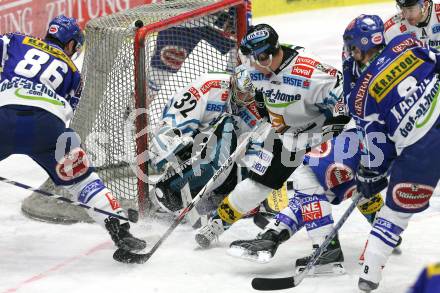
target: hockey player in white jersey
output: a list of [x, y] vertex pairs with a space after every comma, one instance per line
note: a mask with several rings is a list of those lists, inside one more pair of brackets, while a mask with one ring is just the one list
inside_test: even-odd
[[[384, 23], [384, 27], [385, 31], [384, 35], [386, 44], [395, 37], [402, 34], [410, 34], [422, 41], [425, 44], [437, 49], [440, 48], [440, 0], [396, 0], [396, 5], [400, 11], [394, 15]], [[344, 96], [348, 95], [361, 73], [359, 66], [346, 50], [343, 50], [343, 57], [344, 92]]]
[[[18, 33], [11, 33], [0, 36], [0, 120], [0, 136], [2, 140], [0, 147], [0, 161], [13, 154], [26, 154], [45, 170], [56, 185], [64, 187], [82, 203], [109, 212], [124, 215], [124, 212], [116, 198], [94, 171], [85, 151], [80, 147], [80, 140], [76, 133], [67, 126], [79, 101], [81, 90], [81, 78], [78, 70], [70, 58], [76, 53], [83, 43], [83, 34], [75, 19], [60, 15], [50, 22], [46, 37], [42, 40]], [[101, 213], [95, 213], [91, 208], [88, 213], [95, 221], [107, 229], [119, 250], [139, 250], [146, 248], [146, 242], [131, 235], [129, 223]], [[115, 259], [124, 263], [125, 259]]]
[[412, 35], [431, 47], [440, 48], [440, 1], [436, 0], [435, 1], [429, 0], [396, 0], [397, 6], [400, 11], [384, 23], [385, 31], [385, 41], [387, 43], [396, 36], [406, 33], [412, 34]]
[[243, 39], [240, 48], [243, 55], [242, 62], [248, 69], [253, 83], [256, 89], [256, 100], [263, 105], [267, 115], [272, 125], [272, 131], [265, 137], [253, 142], [248, 152], [251, 156], [251, 170], [248, 178], [240, 182], [228, 197], [223, 200], [208, 224], [201, 228], [196, 235], [196, 241], [202, 247], [209, 247], [212, 241], [218, 237], [224, 230], [225, 226], [234, 223], [246, 213], [257, 206], [274, 189], [279, 189], [302, 161], [307, 148], [314, 144], [312, 140], [314, 132], [320, 134], [314, 137], [320, 142], [322, 133], [338, 133], [349, 120], [346, 116], [334, 117], [332, 113], [342, 94], [342, 80], [340, 72], [334, 68], [320, 62], [303, 48], [298, 46], [282, 45], [278, 44], [278, 35], [272, 27], [266, 24], [260, 24], [251, 28]]
[[[261, 119], [253, 99], [254, 91], [249, 75], [241, 67], [237, 67], [234, 74], [223, 72], [209, 72], [177, 92], [168, 102], [163, 112], [162, 123], [153, 136], [150, 151], [150, 161], [153, 167], [162, 172], [165, 176], [155, 186], [155, 197], [152, 199], [166, 211], [175, 212], [183, 208], [186, 194], [181, 190], [189, 183], [189, 191], [193, 197], [202, 189], [215, 172], [236, 148], [239, 135], [252, 129]], [[241, 175], [241, 169], [234, 164], [217, 182], [212, 190], [214, 194], [210, 198], [220, 196], [214, 206], [229, 192], [233, 189]], [[199, 203], [197, 207], [204, 205]]]
[[[342, 132], [338, 137], [324, 143], [306, 154], [303, 165], [297, 168], [288, 180], [288, 188], [289, 204], [273, 218], [255, 239], [233, 241], [228, 252], [232, 256], [260, 263], [267, 263], [274, 257], [279, 245], [289, 239], [304, 227], [313, 243], [313, 248], [317, 249], [320, 245], [331, 232], [333, 228], [332, 205], [337, 205], [350, 198], [356, 191], [356, 184], [355, 177], [361, 155], [359, 149], [358, 138], [354, 128]], [[343, 264], [344, 258], [337, 234], [318, 259], [313, 268], [309, 273], [318, 275], [325, 274], [339, 274], [344, 272]], [[380, 192], [370, 199], [362, 199], [358, 207], [371, 225], [374, 221], [375, 215], [383, 205], [383, 201]], [[309, 263], [310, 255], [296, 260], [296, 269], [299, 273]]]

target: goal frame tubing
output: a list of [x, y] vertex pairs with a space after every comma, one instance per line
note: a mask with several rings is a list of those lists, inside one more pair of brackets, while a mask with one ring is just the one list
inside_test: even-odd
[[[134, 92], [136, 109], [147, 109], [148, 105], [148, 93], [145, 58], [145, 40], [150, 34], [158, 32], [182, 23], [188, 20], [205, 16], [233, 6], [237, 7], [237, 45], [245, 34], [247, 29], [246, 13], [247, 9], [245, 0], [224, 0], [219, 2], [172, 17], [166, 20], [156, 22], [142, 27], [136, 30], [134, 42], [134, 71], [135, 83]], [[147, 161], [143, 162], [139, 155], [148, 149], [148, 133], [146, 130], [145, 135], [136, 137], [136, 152], [138, 169], [142, 174], [137, 174], [138, 205], [140, 215], [143, 216], [150, 206], [148, 201], [149, 184], [140, 179], [144, 173], [147, 175], [148, 170]], [[136, 133], [139, 133], [148, 126], [148, 119], [146, 111], [136, 116]]]

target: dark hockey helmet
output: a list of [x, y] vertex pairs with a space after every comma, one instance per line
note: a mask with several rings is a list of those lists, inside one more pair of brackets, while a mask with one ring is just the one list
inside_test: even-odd
[[266, 24], [259, 24], [254, 26], [250, 27], [245, 36], [242, 40], [240, 45], [240, 49], [243, 54], [246, 55], [252, 54], [258, 60], [258, 56], [263, 54], [268, 56], [272, 54], [276, 53], [279, 48], [278, 35], [274, 29], [270, 25]]
[[70, 41], [74, 39], [76, 46], [77, 51], [82, 46], [84, 41], [84, 37], [82, 32], [75, 18], [67, 17], [63, 15], [59, 15], [52, 20], [49, 24], [47, 32], [47, 36], [51, 36], [59, 41], [64, 45]]
[[398, 6], [401, 7], [409, 7], [414, 6], [418, 4], [421, 6], [423, 6], [424, 2], [424, 0], [396, 0]]
[[366, 15], [362, 14], [349, 23], [345, 31], [343, 37], [345, 49], [350, 52], [354, 50], [354, 46], [358, 48], [364, 53], [373, 48], [385, 44], [384, 31], [384, 26], [383, 22], [379, 16], [375, 15]]

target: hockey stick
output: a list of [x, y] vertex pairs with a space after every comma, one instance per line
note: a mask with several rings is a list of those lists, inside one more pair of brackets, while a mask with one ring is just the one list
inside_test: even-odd
[[265, 291], [278, 290], [286, 289], [295, 287], [299, 285], [314, 265], [330, 243], [356, 207], [358, 203], [362, 197], [360, 193], [356, 193], [352, 198], [352, 202], [350, 205], [333, 228], [332, 232], [328, 235], [324, 241], [314, 252], [311, 256], [311, 258], [303, 271], [297, 275], [287, 277], [279, 278], [254, 278], [252, 281], [252, 287], [257, 290]]
[[139, 216], [137, 211], [133, 209], [127, 209], [128, 217], [126, 217], [110, 212], [94, 207], [85, 204], [80, 202], [74, 201], [68, 198], [36, 188], [26, 185], [22, 183], [5, 178], [0, 176], [0, 182], [4, 182], [24, 189], [33, 191], [37, 193], [45, 196], [52, 197], [72, 205], [78, 206], [85, 209], [90, 209], [96, 212], [122, 220], [129, 221], [135, 223], [138, 221]]
[[[113, 258], [119, 262], [134, 263], [142, 264], [146, 262], [154, 253], [175, 229], [187, 214], [192, 209], [211, 187], [221, 174], [231, 166], [246, 147], [253, 133], [251, 132], [247, 134], [246, 138], [239, 144], [234, 152], [230, 156], [214, 174], [212, 178], [207, 183], [193, 199], [186, 208], [184, 208], [172, 224], [151, 249], [147, 254], [141, 254], [133, 253], [127, 250], [119, 249], [114, 253]], [[313, 148], [332, 138], [335, 134], [329, 131], [322, 136], [319, 142], [314, 141], [312, 145], [301, 151], [308, 151]], [[260, 129], [264, 129], [263, 126], [270, 127], [270, 124], [262, 123], [253, 131], [254, 132]], [[300, 152], [301, 150], [296, 151]]]
[[214, 174], [210, 180], [206, 184], [185, 208], [184, 208], [166, 231], [151, 249], [148, 253], [144, 254], [133, 253], [127, 250], [119, 249], [114, 253], [113, 258], [119, 262], [134, 263], [142, 264], [146, 262], [155, 252], [169, 236], [192, 209], [212, 186], [219, 177], [233, 164], [246, 148], [254, 132], [260, 129], [271, 127], [269, 123], [260, 123], [254, 131], [248, 133], [243, 141], [239, 144], [235, 150]]

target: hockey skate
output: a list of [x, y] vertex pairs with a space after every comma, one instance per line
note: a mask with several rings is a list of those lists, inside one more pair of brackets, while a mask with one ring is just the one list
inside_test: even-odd
[[128, 222], [121, 225], [119, 219], [110, 217], [104, 220], [105, 226], [116, 246], [121, 249], [129, 251], [138, 251], [146, 248], [146, 242], [143, 240], [135, 237], [129, 232], [130, 226]]
[[287, 230], [283, 230], [280, 232], [270, 229], [258, 235], [256, 239], [248, 240], [238, 240], [231, 243], [229, 248], [227, 252], [231, 256], [243, 259], [260, 263], [266, 263], [270, 261], [274, 256], [276, 252], [279, 245], [283, 242], [290, 238], [290, 234]]
[[210, 219], [208, 223], [204, 226], [200, 228], [197, 232], [195, 236], [196, 241], [200, 247], [206, 249], [210, 247], [213, 242], [218, 240], [219, 235], [220, 235], [225, 231], [225, 227], [222, 220], [220, 218], [216, 217], [211, 219]]
[[[330, 243], [325, 250], [318, 259], [315, 264], [312, 268], [308, 273], [309, 276], [330, 275], [340, 275], [345, 274], [345, 269], [343, 265], [344, 258], [337, 234], [334, 239]], [[296, 274], [301, 273], [305, 268], [311, 259], [311, 255], [296, 260]], [[320, 247], [316, 244], [313, 247], [314, 251]]]

